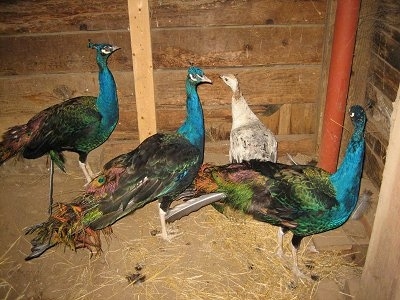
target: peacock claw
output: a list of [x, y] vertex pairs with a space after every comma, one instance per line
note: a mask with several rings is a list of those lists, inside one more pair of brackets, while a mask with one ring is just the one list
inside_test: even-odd
[[278, 251], [275, 253], [277, 257], [283, 261], [288, 262], [291, 260], [291, 257], [288, 256], [283, 253], [283, 251], [279, 251], [281, 250], [279, 248]]
[[151, 231], [151, 235], [154, 236], [160, 237], [164, 240], [168, 242], [172, 242], [173, 239], [183, 234], [176, 229], [168, 229], [165, 234], [161, 231], [156, 229]]

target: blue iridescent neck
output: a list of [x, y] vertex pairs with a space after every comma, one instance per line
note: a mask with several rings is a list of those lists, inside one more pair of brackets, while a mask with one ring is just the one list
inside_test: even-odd
[[185, 121], [181, 127], [176, 131], [185, 137], [203, 153], [204, 151], [204, 140], [205, 136], [204, 121], [203, 111], [199, 97], [197, 93], [197, 86], [189, 82], [189, 80], [186, 80], [186, 85], [187, 101], [186, 103], [187, 113]]
[[349, 210], [349, 216], [357, 203], [363, 166], [365, 148], [364, 133], [365, 121], [361, 124], [357, 124], [354, 132], [348, 144], [344, 158], [340, 166], [336, 172], [331, 175], [331, 181], [336, 191], [336, 199], [342, 204], [346, 210]]
[[102, 122], [105, 126], [116, 125], [119, 115], [118, 106], [118, 102], [116, 86], [114, 78], [107, 65], [107, 58], [98, 53], [97, 56], [97, 61], [99, 68], [99, 93], [96, 105], [99, 111], [103, 115]]

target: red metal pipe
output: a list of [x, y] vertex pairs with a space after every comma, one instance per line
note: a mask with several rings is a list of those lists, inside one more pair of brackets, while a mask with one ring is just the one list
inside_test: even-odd
[[346, 107], [348, 90], [349, 86], [354, 48], [357, 29], [360, 5], [360, 0], [338, 0], [334, 28], [331, 59], [329, 72], [326, 101], [324, 115], [320, 146], [319, 159], [319, 166], [324, 169], [330, 172], [335, 172], [337, 167], [341, 139]]

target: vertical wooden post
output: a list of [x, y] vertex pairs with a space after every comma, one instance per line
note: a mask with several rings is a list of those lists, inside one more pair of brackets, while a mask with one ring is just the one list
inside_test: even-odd
[[380, 190], [379, 200], [365, 264], [362, 275], [359, 293], [356, 298], [361, 300], [376, 299], [388, 300], [396, 299], [400, 299], [400, 236], [398, 230], [400, 227], [400, 186], [399, 182], [400, 166], [400, 92], [400, 86], [396, 101], [394, 105], [389, 143], [387, 150], [387, 157], [384, 169], [382, 184]]
[[154, 91], [152, 54], [149, 9], [148, 0], [128, 0], [129, 22], [132, 54], [135, 90], [139, 136], [140, 143], [149, 136], [156, 133], [156, 117]]

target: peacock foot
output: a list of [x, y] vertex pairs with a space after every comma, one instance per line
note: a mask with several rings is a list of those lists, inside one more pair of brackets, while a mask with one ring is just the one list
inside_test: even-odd
[[179, 229], [172, 229], [170, 228], [165, 230], [161, 230], [161, 231], [156, 229], [151, 231], [151, 235], [160, 237], [164, 240], [168, 242], [172, 242], [173, 239], [183, 234], [177, 230]]
[[278, 249], [275, 254], [276, 254], [277, 257], [283, 261], [287, 262], [291, 261], [291, 257], [288, 256], [284, 254], [283, 250], [279, 248]]

